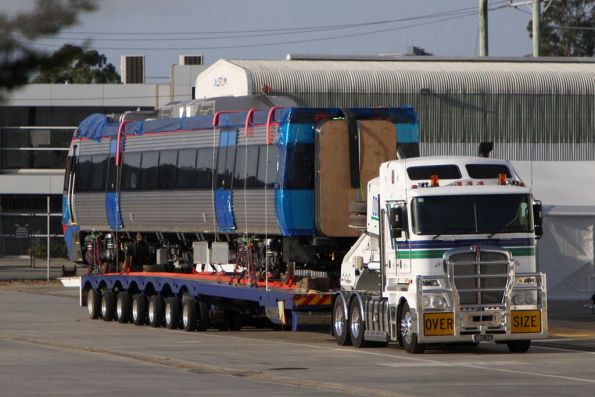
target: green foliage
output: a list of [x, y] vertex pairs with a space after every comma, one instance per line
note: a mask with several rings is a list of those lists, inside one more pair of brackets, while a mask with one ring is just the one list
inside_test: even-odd
[[[541, 42], [540, 55], [545, 56], [561, 56], [586, 57], [594, 55], [595, 43], [595, 31], [591, 29], [595, 26], [595, 0], [554, 0], [542, 14], [541, 29]], [[532, 22], [529, 22], [528, 31], [532, 33]]]
[[86, 50], [82, 47], [66, 44], [51, 56], [45, 64], [41, 66], [40, 73], [33, 81], [33, 83], [78, 83], [82, 84], [99, 83], [120, 83], [120, 77], [112, 63], [107, 64], [107, 59], [105, 55], [99, 53], [95, 50]]
[[6, 91], [14, 89], [27, 83], [31, 74], [35, 73], [41, 66], [51, 63], [51, 55], [35, 48], [32, 42], [37, 39], [56, 34], [66, 27], [73, 25], [77, 22], [77, 16], [79, 12], [91, 11], [95, 9], [96, 0], [36, 0], [33, 11], [17, 14], [11, 17], [4, 13], [0, 12], [0, 102]]

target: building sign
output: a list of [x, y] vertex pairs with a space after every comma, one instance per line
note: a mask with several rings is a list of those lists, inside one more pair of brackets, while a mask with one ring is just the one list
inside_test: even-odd
[[215, 88], [219, 88], [223, 87], [227, 85], [227, 77], [225, 76], [219, 76], [221, 77], [216, 77], [214, 80], [214, 86]]

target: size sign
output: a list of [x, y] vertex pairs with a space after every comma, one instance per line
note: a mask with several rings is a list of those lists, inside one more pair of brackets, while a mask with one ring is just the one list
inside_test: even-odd
[[528, 311], [512, 311], [511, 316], [511, 329], [512, 333], [537, 333], [541, 332], [541, 312], [537, 310], [530, 310]]

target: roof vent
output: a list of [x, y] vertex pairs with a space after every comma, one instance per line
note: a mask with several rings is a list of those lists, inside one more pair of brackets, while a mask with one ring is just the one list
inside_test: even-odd
[[179, 55], [179, 64], [182, 65], [203, 65], [203, 56], [201, 55]]
[[121, 55], [121, 73], [122, 83], [127, 84], [145, 84], [145, 67], [144, 56], [139, 56]]

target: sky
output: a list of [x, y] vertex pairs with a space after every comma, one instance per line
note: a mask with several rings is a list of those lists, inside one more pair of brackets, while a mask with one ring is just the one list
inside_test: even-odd
[[[285, 59], [286, 54], [353, 55], [404, 54], [409, 46], [418, 46], [435, 55], [469, 57], [479, 54], [478, 0], [251, 0], [101, 0], [97, 11], [80, 15], [80, 23], [55, 36], [38, 40], [35, 45], [50, 52], [67, 43], [78, 45], [86, 44], [104, 54], [120, 70], [120, 55], [145, 55], [147, 81], [158, 81], [168, 76], [169, 65], [177, 63], [179, 54], [203, 55], [206, 65], [221, 59]], [[489, 56], [525, 56], [531, 53], [531, 40], [526, 28], [531, 16], [530, 6], [511, 7], [508, 0], [489, 0]], [[0, 13], [12, 14], [32, 8], [33, 0], [1, 0]]]

